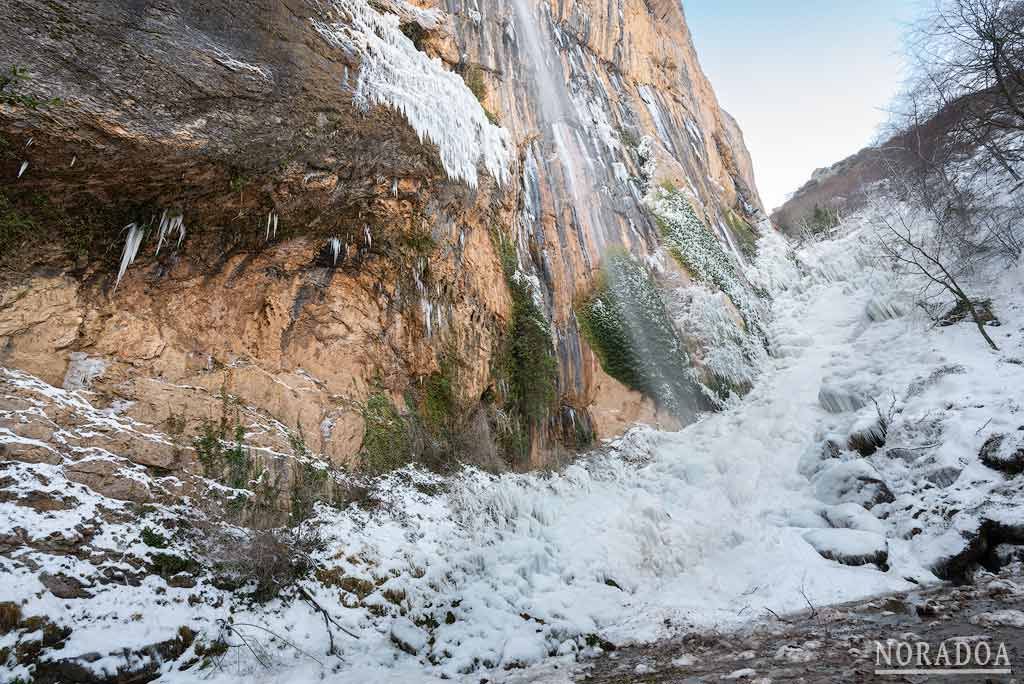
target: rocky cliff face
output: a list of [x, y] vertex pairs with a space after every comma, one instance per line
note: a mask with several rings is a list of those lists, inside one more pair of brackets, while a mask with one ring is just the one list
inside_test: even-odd
[[[704, 229], [739, 259], [762, 214], [740, 129], [719, 105], [699, 66], [678, 1], [558, 2], [409, 3], [399, 0], [107, 3], [13, 0], [0, 10], [0, 63], [13, 66], [0, 99], [0, 243], [0, 363], [66, 389], [90, 391], [93, 404], [181, 439], [156, 460], [171, 473], [201, 470], [189, 439], [207, 429], [241, 429], [255, 446], [284, 451], [295, 436], [336, 465], [382, 470], [412, 458], [445, 463], [457, 458], [495, 467], [540, 465], [640, 421], [678, 421], [641, 383], [628, 387], [581, 330], [578, 308], [602, 281], [602, 264], [620, 249], [652, 266], [658, 283], [690, 280], [693, 269], [664, 257], [665, 236], [649, 198], [660, 185], [685, 196]], [[723, 306], [750, 323], [733, 295]], [[696, 366], [707, 352], [691, 349]]]
[[[762, 215], [742, 139], [700, 71], [678, 1], [591, 2], [418, 0], [110, 0], [7, 0], [0, 10], [0, 119], [0, 520], [0, 561], [12, 590], [0, 603], [0, 680], [119, 682], [232, 675], [221, 665], [233, 644], [231, 620], [244, 614], [260, 629], [303, 632], [301, 653], [324, 667], [310, 677], [372, 671], [395, 649], [420, 654], [431, 632], [450, 630], [423, 663], [447, 679], [496, 667], [519, 667], [549, 653], [473, 646], [478, 628], [578, 652], [603, 642], [585, 625], [564, 626], [553, 612], [533, 619], [503, 596], [512, 572], [480, 584], [479, 525], [505, 525], [506, 508], [548, 513], [517, 492], [515, 477], [468, 470], [453, 478], [401, 466], [414, 460], [441, 472], [466, 462], [493, 471], [552, 466], [639, 421], [675, 425], [747, 388], [761, 347], [760, 296], [742, 277]], [[386, 540], [416, 540], [448, 559], [441, 527], [469, 540], [447, 569]], [[631, 458], [644, 459], [651, 437], [641, 431], [620, 442]], [[642, 501], [644, 523], [628, 534], [659, 540], [657, 516]], [[303, 606], [314, 611], [280, 629], [276, 614]], [[522, 567], [548, 564], [542, 543], [523, 556]], [[466, 592], [468, 598], [438, 599], [440, 586]], [[621, 593], [623, 586], [602, 576], [598, 588]], [[523, 474], [542, 491], [549, 478]]]

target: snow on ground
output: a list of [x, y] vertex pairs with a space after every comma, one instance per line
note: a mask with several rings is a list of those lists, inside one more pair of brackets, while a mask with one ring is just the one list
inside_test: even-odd
[[[447, 480], [415, 471], [397, 472], [380, 485], [381, 505], [373, 509], [321, 510], [317, 521], [329, 543], [316, 559], [322, 570], [369, 583], [368, 596], [353, 603], [328, 581], [308, 582], [306, 588], [356, 640], [334, 630], [340, 656], [329, 656], [323, 618], [300, 601], [255, 609], [234, 605], [233, 621], [270, 628], [325, 665], [276, 640], [276, 667], [264, 671], [237, 648], [221, 670], [179, 672], [166, 665], [163, 682], [209, 681], [306, 682], [332, 671], [363, 682], [479, 681], [484, 669], [491, 681], [564, 681], [578, 653], [593, 653], [601, 643], [653, 640], [690, 629], [720, 628], [777, 613], [935, 582], [930, 564], [958, 551], [982, 507], [1018, 521], [1004, 476], [979, 464], [977, 452], [989, 434], [1018, 430], [1024, 373], [1021, 348], [1024, 284], [1019, 266], [1000, 274], [991, 293], [1002, 327], [992, 328], [1003, 351], [991, 353], [969, 323], [936, 329], [912, 311], [912, 283], [895, 280], [865, 245], [863, 230], [854, 225], [848, 236], [803, 248], [798, 261], [786, 260], [781, 238], [770, 238], [751, 277], [775, 294], [770, 332], [775, 351], [749, 395], [675, 434], [637, 428], [605, 451], [556, 473], [489, 475], [470, 470]], [[32, 573], [3, 561], [12, 578], [0, 593], [27, 599], [26, 614], [44, 612], [76, 627], [59, 657], [85, 654], [105, 639], [118, 648], [129, 636], [128, 615], [141, 612], [145, 626], [131, 641], [170, 638], [181, 624], [208, 631], [227, 609], [179, 602], [189, 590], [156, 588], [156, 577], [136, 588], [108, 585], [93, 599], [56, 600], [40, 588]], [[888, 570], [869, 563], [854, 567], [823, 558], [806, 535], [821, 545], [873, 554], [884, 533]], [[845, 448], [850, 432], [869, 430], [882, 412], [887, 420], [888, 444], [868, 459]], [[254, 639], [266, 638], [257, 628], [245, 628]]]

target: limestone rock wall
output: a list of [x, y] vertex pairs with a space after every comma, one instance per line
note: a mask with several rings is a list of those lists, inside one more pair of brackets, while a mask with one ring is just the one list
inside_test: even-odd
[[[91, 392], [92, 401], [132, 420], [193, 435], [206, 422], [251, 414], [250, 425], [275, 422], [273, 447], [289, 432], [338, 465], [361, 466], [370, 397], [382, 397], [400, 414], [421, 412], [437, 376], [450, 383], [460, 431], [469, 436], [455, 446], [479, 448], [476, 461], [492, 462], [500, 428], [502, 387], [495, 371], [514, 311], [499, 243], [507, 239], [549, 322], [558, 363], [556, 395], [544, 420], [529, 432], [529, 465], [542, 465], [563, 449], [574, 429], [610, 438], [636, 421], [671, 423], [650, 401], [605, 374], [579, 333], [573, 302], [591, 287], [603, 254], [612, 245], [649, 257], [659, 241], [642, 201], [643, 151], [657, 160], [657, 177], [693, 191], [708, 222], [728, 242], [727, 211], [755, 222], [762, 211], [738, 126], [720, 108], [698, 63], [679, 2], [562, 2], [522, 0], [407, 4], [257, 0], [253, 2], [77, 3], [64, 0], [11, 0], [0, 7], [0, 63], [22, 69], [0, 99], [0, 240], [0, 364], [33, 374], [51, 384]], [[413, 60], [427, 87], [400, 106], [374, 95], [366, 67], [372, 57]], [[140, 251], [120, 282], [117, 278], [131, 224], [147, 230]], [[458, 74], [496, 124], [490, 127], [453, 82], [437, 70]], [[160, 241], [160, 216], [181, 215], [186, 231]], [[348, 29], [362, 20], [381, 23], [386, 45]], [[475, 184], [451, 174], [466, 156], [479, 167]], [[430, 84], [450, 89], [432, 121]], [[455, 132], [450, 140], [431, 137], [431, 125]], [[427, 60], [409, 54], [406, 37]]]
[[517, 225], [520, 263], [540, 281], [556, 333], [564, 408], [589, 415], [599, 436], [612, 436], [636, 420], [672, 423], [670, 418], [658, 415], [653, 405], [605, 374], [579, 334], [572, 303], [590, 288], [605, 250], [621, 245], [639, 256], [650, 256], [658, 246], [657, 231], [643, 203], [643, 140], [648, 139], [657, 167], [655, 182], [669, 181], [698, 197], [707, 220], [727, 243], [730, 239], [724, 213], [734, 209], [755, 224], [763, 217], [749, 156], [735, 121], [719, 107], [713, 91], [698, 62], [680, 3], [622, 0], [613, 3], [516, 0], [510, 2], [447, 0], [462, 52], [463, 68], [479, 68], [486, 77], [486, 106], [496, 111], [517, 142], [521, 165]]

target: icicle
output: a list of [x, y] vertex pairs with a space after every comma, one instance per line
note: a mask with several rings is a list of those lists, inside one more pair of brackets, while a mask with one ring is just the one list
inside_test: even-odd
[[364, 235], [365, 243], [368, 248], [372, 247], [372, 238], [370, 230], [368, 225], [364, 225]]
[[156, 250], [156, 254], [158, 256], [167, 232], [167, 226], [168, 222], [167, 217], [167, 211], [163, 210], [158, 228], [158, 245]]
[[337, 265], [338, 258], [340, 254], [341, 248], [341, 244], [340, 239], [336, 237], [333, 237], [329, 239], [328, 243], [332, 253], [333, 261], [333, 265]]
[[[331, 45], [361, 55], [361, 63], [352, 97], [354, 106], [364, 111], [372, 105], [385, 105], [402, 114], [416, 132], [421, 141], [429, 140], [437, 145], [441, 163], [449, 177], [475, 187], [478, 181], [477, 163], [481, 162], [500, 185], [507, 180], [514, 151], [508, 131], [491, 123], [481, 104], [462, 78], [442, 66], [440, 60], [431, 58], [416, 48], [412, 40], [403, 34], [393, 14], [379, 10], [369, 0], [331, 0], [327, 4], [339, 16], [337, 21], [313, 20], [314, 29]], [[443, 13], [435, 10], [424, 10], [407, 6], [417, 12], [420, 23], [441, 24]]]
[[117, 287], [124, 276], [128, 268], [134, 261], [141, 245], [145, 230], [133, 222], [124, 227], [128, 232], [124, 247], [119, 270], [114, 289], [116, 291]]
[[25, 171], [28, 167], [29, 166], [29, 162], [27, 161], [23, 161], [18, 172], [17, 177], [18, 178], [20, 179]]
[[398, 196], [398, 181], [397, 177], [395, 177], [392, 182], [392, 188], [391, 188], [393, 196], [397, 198]]
[[180, 215], [168, 218], [166, 209], [162, 214], [158, 230], [158, 245], [156, 251], [157, 256], [166, 237], [175, 232], [179, 233], [176, 245], [179, 248], [185, 235], [185, 227], [183, 223], [183, 217]]
[[25, 146], [26, 148], [32, 145], [34, 141], [34, 137], [30, 137]]
[[265, 241], [270, 241], [272, 238], [276, 238], [276, 234], [278, 225], [278, 216], [275, 210], [271, 210], [268, 214], [265, 229]]
[[69, 168], [74, 166], [77, 160], [77, 156], [73, 156], [73, 157], [69, 166]]

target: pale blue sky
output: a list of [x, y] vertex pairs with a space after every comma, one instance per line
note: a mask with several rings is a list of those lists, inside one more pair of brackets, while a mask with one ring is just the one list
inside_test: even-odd
[[920, 0], [682, 0], [701, 63], [712, 84], [721, 105], [739, 121], [753, 158], [757, 183], [767, 209], [771, 210], [808, 179], [813, 169], [836, 162], [871, 142], [903, 77], [902, 38], [906, 25], [921, 7]]

